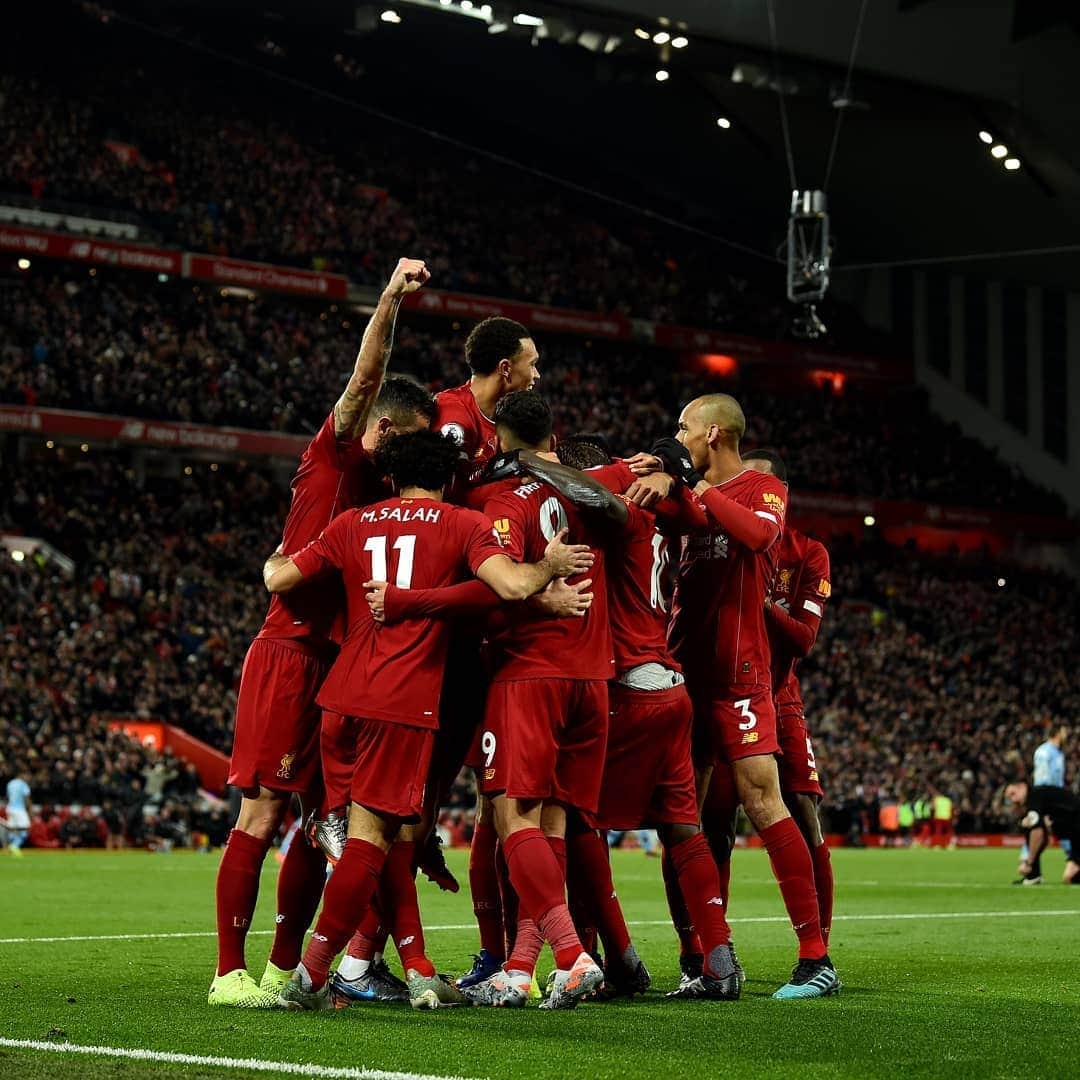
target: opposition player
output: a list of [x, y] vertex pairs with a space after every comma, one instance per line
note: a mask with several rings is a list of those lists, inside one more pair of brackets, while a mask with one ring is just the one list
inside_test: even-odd
[[[465, 359], [472, 375], [466, 384], [437, 393], [434, 428], [454, 439], [461, 449], [462, 463], [450, 501], [462, 501], [469, 476], [498, 452], [494, 416], [497, 403], [510, 392], [532, 389], [539, 379], [537, 348], [528, 329], [517, 321], [493, 316], [478, 323], [466, 338]], [[444, 715], [435, 756], [439, 775], [435, 777], [428, 803], [446, 791], [464, 762], [483, 713], [488, 678], [479, 658], [481, 629], [460, 625], [451, 648], [443, 703]], [[480, 931], [480, 948], [471, 971], [458, 981], [463, 988], [473, 986], [498, 970], [505, 957], [503, 914], [496, 858], [497, 839], [488, 798], [480, 795], [470, 851], [469, 876], [474, 912]]]
[[[318, 902], [324, 878], [324, 862], [320, 852], [305, 842], [293, 842], [279, 875], [275, 943], [260, 985], [247, 972], [243, 946], [256, 904], [262, 863], [294, 794], [308, 807], [317, 806], [321, 796], [317, 691], [337, 653], [342, 631], [343, 595], [339, 583], [330, 581], [291, 597], [273, 597], [262, 627], [245, 656], [237, 704], [233, 751], [228, 782], [243, 791], [243, 802], [220, 864], [216, 888], [218, 965], [208, 996], [209, 1004], [270, 1008], [299, 957], [299, 949]], [[432, 410], [431, 394], [409, 379], [395, 379], [383, 386], [399, 306], [404, 295], [419, 289], [430, 276], [422, 260], [400, 259], [367, 326], [349, 382], [332, 411], [306, 449], [292, 483], [292, 500], [280, 548], [292, 551], [313, 540], [344, 509], [382, 494], [381, 482], [371, 469], [370, 453], [386, 436], [428, 425]]]
[[[1063, 847], [1068, 841], [1070, 851], [1076, 851], [1080, 838], [1080, 797], [1063, 787], [1048, 785], [1029, 785], [1022, 780], [1008, 785], [1005, 790], [1005, 797], [1017, 811], [1024, 814], [1020, 823], [1026, 834], [1029, 856], [1027, 864], [1021, 868], [1024, 874], [1023, 885], [1042, 884], [1041, 856], [1047, 845], [1051, 829]], [[1080, 864], [1070, 855], [1067, 859], [1063, 876], [1064, 884], [1080, 884]]]
[[765, 621], [765, 597], [776, 557], [770, 553], [783, 534], [788, 493], [779, 480], [746, 467], [738, 451], [746, 422], [738, 402], [725, 394], [702, 396], [686, 406], [679, 419], [677, 439], [662, 440], [651, 449], [670, 474], [687, 485], [710, 519], [709, 527], [684, 536], [669, 641], [683, 668], [695, 711], [695, 749], [699, 803], [703, 802], [716, 761], [731, 765], [738, 797], [764, 845], [799, 943], [798, 961], [790, 981], [776, 992], [776, 997], [818, 997], [838, 993], [840, 982], [822, 937], [811, 857], [806, 842], [782, 799], [775, 755], [780, 751], [771, 683], [770, 653]]
[[[592, 917], [605, 944], [605, 988], [622, 993], [645, 992], [650, 980], [634, 949], [615, 892], [603, 833], [647, 826], [657, 828], [702, 942], [702, 962], [694, 977], [668, 996], [692, 999], [736, 1000], [741, 992], [737, 966], [732, 953], [717, 868], [700, 828], [691, 750], [692, 708], [680, 667], [671, 654], [666, 638], [670, 598], [668, 538], [657, 527], [656, 515], [627, 501], [622, 507], [622, 527], [607, 552], [607, 578], [616, 672], [609, 686], [609, 731], [595, 826], [599, 829], [571, 831], [567, 837], [572, 890], [584, 895], [583, 906]], [[609, 466], [612, 458], [592, 437], [564, 439], [558, 446], [559, 462], [576, 470]], [[523, 456], [526, 467], [573, 499], [573, 477], [565, 477], [546, 462]]]
[[[441, 501], [459, 460], [455, 444], [437, 433], [420, 431], [385, 442], [376, 456], [399, 494], [367, 508], [346, 511], [333, 521], [318, 539], [292, 556], [277, 556], [266, 564], [266, 584], [271, 593], [289, 592], [306, 582], [339, 569], [346, 594], [349, 622], [342, 648], [319, 693], [320, 706], [346, 717], [354, 732], [355, 752], [347, 843], [326, 890], [322, 913], [295, 975], [279, 996], [280, 1005], [295, 1009], [325, 1009], [336, 1005], [328, 982], [329, 966], [365, 914], [389, 851], [403, 825], [419, 819], [435, 733], [449, 632], [447, 623], [429, 619], [388, 626], [375, 623], [364, 597], [372, 582], [393, 580], [400, 588], [446, 586], [474, 574], [505, 599], [523, 599], [545, 586], [552, 577], [588, 568], [592, 560], [587, 548], [562, 545], [563, 530], [555, 534], [534, 563], [516, 563], [506, 553], [485, 516]], [[405, 970], [413, 1007], [432, 1008], [464, 1001], [459, 991], [436, 974], [429, 960], [420, 955]]]
[[[776, 549], [776, 565], [771, 587], [766, 596], [766, 626], [770, 642], [772, 682], [776, 702], [778, 735], [781, 749], [779, 764], [781, 792], [811, 851], [823, 939], [827, 947], [831, 926], [834, 886], [830, 854], [822, 832], [818, 809], [824, 796], [812, 742], [807, 726], [797, 670], [799, 663], [813, 650], [831, 591], [831, 572], [828, 551], [819, 541], [812, 539], [788, 524]], [[743, 459], [748, 465], [787, 484], [787, 468], [782, 458], [772, 450], [758, 449], [745, 454]]]
[[27, 839], [31, 824], [29, 812], [31, 803], [31, 789], [26, 780], [20, 775], [16, 775], [6, 784], [6, 824], [9, 841], [9, 850], [12, 856], [19, 858], [22, 854], [22, 848]]

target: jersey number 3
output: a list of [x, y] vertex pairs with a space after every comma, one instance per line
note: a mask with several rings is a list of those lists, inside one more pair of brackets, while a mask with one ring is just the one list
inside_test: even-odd
[[[411, 588], [416, 540], [416, 535], [403, 535], [394, 540], [393, 550], [399, 553], [395, 583], [398, 588]], [[372, 565], [372, 581], [389, 581], [387, 558], [387, 536], [374, 536], [367, 539], [363, 549], [371, 553]]]

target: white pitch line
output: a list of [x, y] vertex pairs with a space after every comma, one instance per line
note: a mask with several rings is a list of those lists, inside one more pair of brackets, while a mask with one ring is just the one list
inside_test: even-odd
[[116, 1058], [163, 1063], [208, 1066], [235, 1070], [267, 1072], [299, 1076], [323, 1078], [327, 1080], [463, 1080], [463, 1078], [355, 1067], [334, 1067], [305, 1063], [220, 1057], [141, 1049], [56, 1043], [34, 1040], [23, 1040], [0, 1037], [0, 1047], [43, 1051], [55, 1053]]
[[[1014, 918], [1079, 916], [1080, 909], [1026, 909], [1020, 910], [985, 911], [880, 913], [842, 915], [834, 914], [833, 921], [875, 921], [930, 920], [1009, 917]], [[193, 932], [154, 933], [0, 938], [0, 944], [26, 944], [98, 941], [121, 941], [211, 938], [217, 936], [215, 931], [191, 931]], [[736, 917], [729, 921], [734, 924], [788, 923], [788, 916], [760, 916], [756, 917]], [[445, 931], [475, 930], [475, 923], [424, 926], [425, 933]], [[671, 926], [670, 919], [628, 921], [628, 927]], [[273, 930], [253, 930], [248, 936], [273, 934]]]

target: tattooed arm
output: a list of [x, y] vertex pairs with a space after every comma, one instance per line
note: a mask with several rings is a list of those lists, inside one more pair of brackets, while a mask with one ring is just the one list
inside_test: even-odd
[[365, 330], [353, 372], [343, 393], [334, 407], [334, 427], [337, 438], [343, 440], [357, 438], [362, 434], [371, 408], [380, 389], [392, 349], [396, 318], [402, 298], [408, 293], [418, 290], [429, 278], [430, 274], [422, 260], [402, 258], [398, 263]]

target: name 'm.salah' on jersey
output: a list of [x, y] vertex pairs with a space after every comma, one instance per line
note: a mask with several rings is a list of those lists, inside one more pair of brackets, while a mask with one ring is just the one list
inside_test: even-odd
[[519, 618], [491, 638], [491, 655], [495, 663], [493, 681], [542, 678], [586, 680], [609, 680], [615, 672], [609, 618], [604, 553], [585, 525], [577, 508], [551, 487], [539, 481], [528, 481], [493, 495], [485, 502], [485, 513], [493, 525], [506, 553], [517, 562], [540, 562], [549, 541], [565, 528], [569, 528], [566, 543], [589, 544], [595, 560], [588, 573], [568, 579], [573, 584], [585, 578], [592, 579], [593, 604], [583, 618]]
[[623, 530], [609, 549], [606, 571], [616, 672], [620, 675], [644, 663], [657, 663], [674, 670], [680, 670], [667, 644], [667, 627], [671, 601], [671, 584], [668, 572], [669, 556], [669, 540], [656, 528], [654, 514], [628, 502], [629, 518]]
[[[732, 539], [723, 528], [713, 522], [709, 527], [684, 536], [668, 640], [695, 693], [713, 688], [721, 692], [733, 684], [771, 685], [770, 652], [764, 616], [764, 600], [775, 566], [776, 542], [766, 551], [756, 552]], [[782, 535], [787, 502], [786, 487], [774, 477], [748, 468], [715, 488], [723, 495], [777, 525], [778, 535]]]
[[[284, 528], [280, 549], [284, 554], [295, 552], [318, 537], [343, 510], [387, 496], [388, 492], [383, 481], [376, 476], [370, 456], [364, 450], [360, 439], [346, 441], [336, 439], [332, 411], [305, 450], [291, 483], [292, 497]], [[303, 640], [318, 646], [341, 642], [344, 635], [344, 592], [338, 579], [328, 579], [286, 594], [273, 595], [258, 638]]]
[[[813, 627], [814, 639], [831, 593], [831, 571], [829, 555], [824, 545], [789, 526], [775, 548], [776, 564], [769, 595], [773, 605]], [[774, 632], [772, 621], [767, 620], [770, 644], [773, 687], [778, 710], [787, 713], [803, 711], [797, 668], [800, 657], [794, 654], [779, 632]]]
[[370, 580], [388, 581], [402, 588], [437, 588], [467, 580], [489, 557], [505, 554], [489, 520], [481, 513], [434, 500], [394, 498], [340, 514], [319, 538], [291, 558], [305, 578], [340, 569], [347, 600], [349, 624], [341, 650], [317, 697], [318, 705], [344, 715], [394, 721], [425, 728], [438, 727], [440, 695], [452, 622], [436, 619], [407, 619], [392, 625], [376, 624], [367, 605], [364, 583]]

